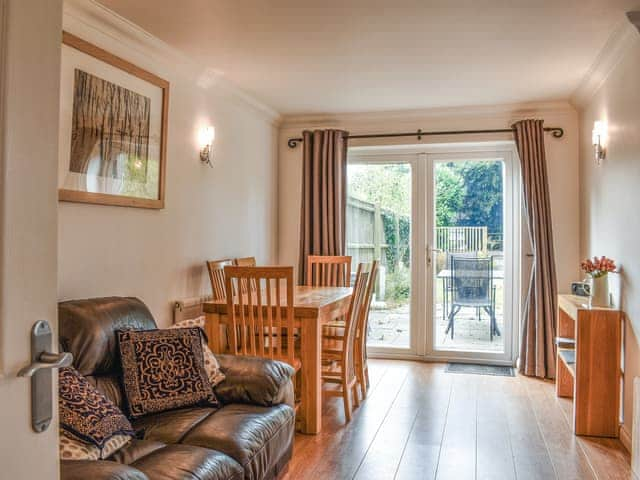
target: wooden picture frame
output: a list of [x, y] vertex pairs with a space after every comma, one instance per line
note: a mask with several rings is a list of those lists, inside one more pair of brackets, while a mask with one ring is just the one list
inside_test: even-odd
[[[68, 32], [63, 32], [61, 43], [129, 75], [133, 82], [146, 82], [150, 89], [158, 88], [157, 97], [161, 93], [161, 105], [157, 105], [158, 101], [153, 103], [153, 110], [159, 118], [155, 118], [155, 130], [159, 130], [159, 140], [154, 143], [153, 149], [160, 157], [153, 159], [154, 168], [157, 168], [157, 174], [152, 180], [152, 186], [157, 192], [157, 198], [149, 198], [144, 196], [126, 195], [111, 192], [93, 191], [70, 188], [65, 184], [64, 175], [73, 174], [78, 176], [78, 170], [71, 171], [73, 159], [70, 143], [72, 124], [70, 117], [68, 101], [63, 103], [63, 89], [69, 87], [61, 84], [61, 140], [59, 164], [61, 169], [66, 168], [65, 172], [60, 172], [58, 197], [59, 201], [154, 209], [164, 209], [165, 195], [169, 93], [169, 82], [159, 77]], [[120, 89], [128, 95], [143, 99], [146, 110], [139, 116], [146, 115], [146, 138], [139, 128], [137, 139], [146, 139], [145, 154], [140, 157], [144, 162], [145, 172], [143, 176], [146, 185], [149, 173], [147, 163], [152, 161], [149, 154], [152, 133], [149, 120], [152, 100], [140, 93], [126, 87], [122, 87], [113, 80], [105, 80], [98, 75], [83, 72], [75, 68], [76, 82], [73, 86], [73, 113], [75, 117], [78, 72], [98, 82]], [[105, 161], [100, 150], [99, 163], [112, 163], [109, 156], [109, 162]], [[115, 183], [122, 180], [116, 177], [107, 179]], [[130, 161], [136, 159], [125, 156], [128, 169]], [[115, 127], [108, 139], [115, 138]], [[72, 68], [63, 64], [63, 72]], [[140, 160], [136, 160], [136, 167], [140, 168]], [[142, 143], [136, 143], [133, 148], [138, 148]], [[64, 120], [69, 127], [63, 129]], [[102, 166], [99, 173], [93, 177], [102, 175]], [[145, 196], [150, 193], [144, 187]], [[129, 141], [129, 147], [136, 142]], [[98, 180], [108, 182], [102, 177]], [[123, 104], [129, 100], [120, 100]], [[85, 167], [84, 176], [88, 175]]]

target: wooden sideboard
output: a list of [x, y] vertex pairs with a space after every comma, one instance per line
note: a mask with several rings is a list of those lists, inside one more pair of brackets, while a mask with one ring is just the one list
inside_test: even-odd
[[570, 295], [559, 295], [558, 301], [556, 394], [560, 397], [573, 398], [573, 427], [575, 435], [583, 435], [605, 437], [618, 437], [619, 432], [621, 372], [622, 311], [611, 308], [589, 307], [589, 298]]

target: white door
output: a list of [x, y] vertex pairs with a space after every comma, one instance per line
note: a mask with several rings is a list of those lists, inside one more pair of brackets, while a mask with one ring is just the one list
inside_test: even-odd
[[355, 273], [359, 262], [379, 261], [378, 276], [369, 317], [367, 346], [370, 353], [397, 356], [415, 355], [418, 350], [417, 318], [421, 316], [421, 293], [420, 280], [422, 272], [420, 249], [416, 247], [421, 244], [421, 226], [422, 203], [420, 199], [424, 162], [421, 166], [416, 154], [400, 152], [384, 152], [372, 153], [355, 149], [349, 151], [347, 172], [348, 186], [346, 224], [347, 255], [352, 256], [352, 269]]
[[57, 415], [57, 399], [53, 396], [54, 418], [51, 426], [43, 433], [35, 433], [31, 426], [30, 379], [16, 377], [17, 372], [30, 362], [30, 329], [37, 320], [47, 320], [57, 335], [57, 270], [57, 159], [59, 83], [62, 4], [61, 0], [0, 0], [0, 272], [0, 477], [17, 480], [58, 478]]
[[[514, 146], [512, 142], [407, 146], [357, 147], [348, 150], [347, 253], [353, 257], [354, 269], [359, 261], [380, 261], [379, 277], [369, 319], [368, 349], [372, 356], [508, 364], [512, 364], [517, 352], [519, 293], [520, 191]], [[470, 280], [475, 287], [453, 288], [461, 281], [463, 263], [469, 269], [484, 268], [482, 275], [474, 274]]]
[[513, 365], [516, 350], [519, 296], [519, 250], [520, 201], [519, 178], [513, 145], [464, 146], [452, 147], [429, 155], [426, 235], [427, 239], [427, 305], [426, 356], [432, 359]]

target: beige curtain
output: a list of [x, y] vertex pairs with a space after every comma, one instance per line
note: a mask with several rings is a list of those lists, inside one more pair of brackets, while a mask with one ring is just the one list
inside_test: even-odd
[[522, 120], [513, 125], [515, 138], [521, 163], [525, 209], [527, 223], [533, 256], [533, 263], [523, 317], [519, 371], [526, 375], [554, 379], [556, 370], [554, 338], [556, 328], [557, 288], [548, 179], [545, 154], [543, 120]]
[[303, 131], [304, 146], [299, 258], [299, 284], [303, 285], [306, 281], [307, 255], [344, 255], [345, 249], [346, 181], [347, 151], [347, 132], [336, 130]]

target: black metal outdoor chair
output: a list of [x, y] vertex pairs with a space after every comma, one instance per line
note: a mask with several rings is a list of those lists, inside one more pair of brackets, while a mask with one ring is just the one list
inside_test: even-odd
[[452, 256], [451, 261], [452, 272], [451, 279], [451, 310], [449, 314], [449, 321], [445, 334], [450, 333], [453, 340], [455, 317], [462, 308], [472, 308], [484, 310], [490, 317], [490, 338], [492, 342], [494, 335], [500, 336], [501, 334], [498, 328], [495, 313], [495, 287], [493, 283], [493, 258], [473, 258]]

